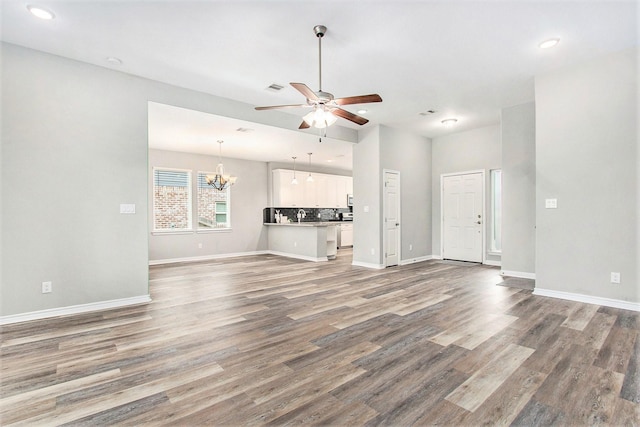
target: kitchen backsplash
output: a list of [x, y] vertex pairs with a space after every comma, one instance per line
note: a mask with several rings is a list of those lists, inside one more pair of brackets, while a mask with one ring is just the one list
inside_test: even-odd
[[301, 222], [320, 222], [334, 220], [339, 220], [339, 213], [348, 213], [352, 211], [347, 208], [264, 208], [263, 213], [263, 223], [276, 223], [275, 219], [276, 211], [280, 213], [282, 216], [286, 216], [290, 222], [297, 222], [297, 214], [300, 209], [305, 210], [305, 217], [301, 218]]

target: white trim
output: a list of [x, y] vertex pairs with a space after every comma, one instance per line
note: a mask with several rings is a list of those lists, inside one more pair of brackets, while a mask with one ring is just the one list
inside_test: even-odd
[[622, 309], [640, 312], [640, 302], [632, 302], [602, 297], [592, 296], [548, 289], [542, 289], [536, 287], [533, 292], [533, 295], [562, 299], [585, 303], [598, 305]]
[[290, 253], [281, 252], [277, 251], [269, 250], [264, 253], [291, 258], [299, 259], [307, 261], [318, 262], [324, 262], [328, 261], [328, 257], [319, 257], [319, 258], [308, 256]]
[[416, 258], [413, 258], [405, 260], [401, 260], [399, 264], [401, 266], [410, 264], [417, 263], [434, 259], [433, 255], [429, 255], [420, 257]]
[[157, 265], [174, 263], [187, 262], [205, 261], [226, 258], [247, 256], [260, 255], [271, 253], [268, 251], [252, 251], [250, 252], [231, 253], [223, 254], [206, 255], [204, 256], [188, 257], [168, 259], [153, 260], [149, 260], [149, 265]]
[[71, 315], [110, 309], [123, 307], [131, 305], [144, 304], [148, 303], [152, 301], [150, 295], [140, 295], [142, 296], [91, 303], [43, 310], [0, 317], [0, 325], [16, 323], [37, 320], [54, 317]]
[[514, 271], [502, 270], [500, 273], [501, 275], [511, 277], [522, 278], [527, 279], [531, 279], [535, 280], [537, 278], [536, 277], [535, 273]]
[[483, 263], [483, 264], [491, 266], [494, 266], [501, 267], [501, 261], [495, 260], [491, 260], [485, 259], [485, 260]]
[[231, 232], [234, 230], [230, 227], [226, 227], [228, 228], [214, 228], [208, 229], [204, 228], [200, 229], [200, 228], [195, 232], [199, 234], [214, 233], [218, 233]]
[[378, 264], [368, 263], [356, 261], [352, 261], [352, 265], [355, 266], [363, 267], [373, 269], [383, 269], [386, 267], [382, 264]]
[[[444, 177], [467, 175], [480, 173], [482, 178], [482, 215], [483, 227], [481, 227], [482, 233], [481, 246], [481, 261], [483, 264], [486, 260], [486, 217], [487, 219], [486, 210], [486, 173], [485, 169], [479, 169], [477, 170], [466, 171], [460, 172], [444, 173], [440, 175], [440, 250], [441, 254], [444, 254], [444, 183], [443, 181]], [[443, 259], [442, 257], [438, 259]]]

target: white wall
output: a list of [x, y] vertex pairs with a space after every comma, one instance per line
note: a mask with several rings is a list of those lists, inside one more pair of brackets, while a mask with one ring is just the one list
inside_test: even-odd
[[[640, 303], [638, 243], [639, 214], [638, 209], [639, 186], [638, 181], [638, 50], [629, 50], [536, 77], [536, 223], [536, 288]], [[617, 285], [610, 283], [610, 272], [621, 272], [622, 283]], [[557, 198], [558, 209], [544, 209], [546, 198]]]
[[382, 177], [380, 163], [380, 143], [379, 126], [369, 128], [359, 131], [359, 143], [354, 145], [353, 152], [354, 222], [353, 263], [372, 266], [382, 266], [381, 252], [382, 244], [381, 234], [382, 230], [381, 223], [382, 208], [381, 193]]
[[490, 225], [490, 177], [489, 170], [501, 168], [501, 138], [499, 125], [495, 125], [434, 138], [432, 142], [432, 236], [432, 253], [441, 257], [441, 199], [440, 184], [442, 174], [481, 170], [485, 170], [485, 197], [487, 201], [487, 212], [485, 212], [485, 232], [488, 252]]
[[[236, 184], [231, 187], [231, 230], [193, 232], [181, 234], [152, 233], [153, 221], [151, 209], [149, 209], [148, 223], [150, 235], [149, 240], [149, 262], [164, 260], [213, 256], [214, 255], [243, 253], [267, 250], [267, 231], [262, 224], [263, 208], [267, 206], [267, 163], [229, 158], [222, 158], [226, 171], [238, 177]], [[151, 177], [153, 167], [162, 167], [188, 169], [194, 171], [214, 171], [219, 157], [151, 149], [149, 153], [149, 171], [148, 204], [152, 206], [153, 185]], [[193, 197], [192, 211], [197, 213], [197, 198]], [[196, 194], [196, 182], [193, 178], [193, 194]], [[197, 247], [202, 243], [202, 248]]]
[[[147, 241], [147, 113], [145, 88], [140, 79], [124, 74], [3, 43], [2, 48], [2, 234], [2, 268], [0, 316], [5, 316], [56, 308], [118, 299], [139, 297], [148, 294]], [[136, 215], [119, 215], [119, 203], [135, 203]], [[41, 294], [42, 281], [53, 281], [53, 293]]]
[[354, 201], [354, 231], [353, 260], [355, 264], [380, 267], [384, 265], [383, 228], [383, 168], [400, 172], [401, 188], [401, 261], [431, 256], [431, 194], [430, 190], [431, 172], [431, 141], [427, 138], [417, 136], [401, 130], [382, 125], [360, 130], [360, 142], [354, 145], [353, 153]]
[[[2, 65], [2, 152], [2, 259], [0, 316], [5, 316], [148, 295], [148, 178], [147, 103], [151, 101], [296, 130], [300, 121], [296, 116], [278, 111], [261, 112], [246, 104], [145, 79], [84, 63], [8, 44], [1, 43]], [[334, 126], [334, 137], [352, 142], [357, 140], [357, 131]], [[136, 203], [136, 215], [119, 215], [119, 203]], [[41, 281], [53, 281], [53, 293], [41, 294]]]
[[397, 129], [384, 126], [380, 126], [380, 168], [400, 171], [401, 201], [401, 261], [427, 257], [432, 255], [431, 212], [431, 139], [419, 136]]
[[526, 277], [535, 274], [535, 193], [535, 103], [528, 103], [502, 109], [501, 116], [502, 150], [502, 183], [503, 187], [502, 208], [502, 245], [501, 268], [508, 274], [515, 274]]

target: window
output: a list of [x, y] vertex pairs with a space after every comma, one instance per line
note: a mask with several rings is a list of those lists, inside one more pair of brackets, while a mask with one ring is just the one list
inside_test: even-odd
[[501, 252], [501, 228], [502, 206], [502, 177], [501, 170], [491, 170], [491, 211], [492, 215], [491, 230], [491, 251], [499, 253]]
[[192, 220], [191, 171], [186, 170], [153, 168], [153, 205], [154, 231], [183, 231], [192, 229]]
[[197, 188], [198, 206], [198, 230], [226, 229], [231, 227], [230, 222], [230, 187], [225, 190], [220, 191], [207, 184], [206, 180], [207, 172], [198, 172], [198, 184]]

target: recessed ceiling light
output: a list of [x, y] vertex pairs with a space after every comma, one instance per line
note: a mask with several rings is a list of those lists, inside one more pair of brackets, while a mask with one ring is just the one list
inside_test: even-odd
[[365, 114], [369, 111], [366, 109], [361, 109], [356, 111], [358, 112], [356, 113], [361, 114]]
[[448, 127], [454, 125], [457, 121], [457, 119], [453, 118], [447, 118], [449, 119], [442, 120], [441, 123], [446, 126]]
[[27, 8], [31, 14], [41, 19], [46, 20], [52, 20], [55, 16], [52, 12], [48, 10], [41, 7], [30, 5], [28, 5]]
[[122, 65], [123, 61], [118, 58], [114, 57], [107, 57], [106, 60], [108, 62], [111, 64], [116, 65]]
[[539, 48], [544, 49], [550, 48], [556, 46], [559, 42], [560, 39], [558, 38], [553, 38], [544, 41], [539, 44]]
[[334, 161], [331, 159], [327, 159], [329, 160], [325, 160], [330, 163]]

